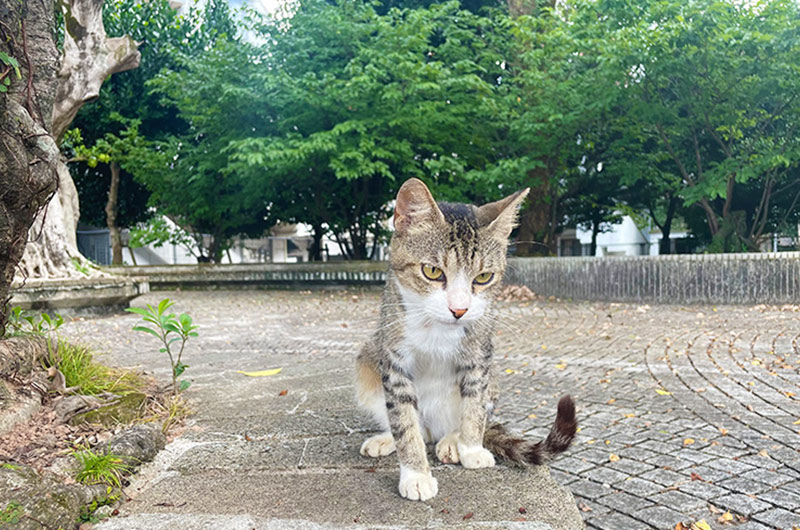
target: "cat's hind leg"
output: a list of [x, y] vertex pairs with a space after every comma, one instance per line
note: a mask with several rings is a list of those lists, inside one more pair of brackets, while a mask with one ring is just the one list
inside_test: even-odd
[[396, 448], [394, 440], [390, 430], [381, 378], [374, 365], [363, 351], [358, 357], [356, 363], [356, 380], [355, 384], [358, 402], [372, 416], [383, 432], [366, 439], [361, 446], [360, 452], [363, 456], [376, 457], [385, 456], [394, 452]]

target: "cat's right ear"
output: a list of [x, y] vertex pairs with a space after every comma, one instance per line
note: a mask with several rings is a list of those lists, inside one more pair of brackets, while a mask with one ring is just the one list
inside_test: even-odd
[[420, 179], [412, 178], [404, 183], [398, 192], [394, 214], [394, 224], [396, 232], [405, 232], [414, 223], [426, 220], [430, 221], [445, 220], [427, 186]]

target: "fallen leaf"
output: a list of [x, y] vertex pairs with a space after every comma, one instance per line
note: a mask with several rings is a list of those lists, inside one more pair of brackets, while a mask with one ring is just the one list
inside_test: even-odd
[[473, 512], [469, 512], [463, 516], [462, 520], [467, 520], [472, 518], [474, 514]]
[[584, 512], [591, 512], [592, 510], [592, 508], [582, 502], [579, 502], [578, 505], [579, 509]]
[[535, 414], [530, 414], [529, 413], [528, 418], [532, 419], [536, 419], [537, 417], [537, 415]]
[[609, 457], [609, 461], [614, 462], [616, 462], [620, 460], [620, 457], [617, 455], [612, 453]]
[[703, 519], [700, 519], [702, 520], [696, 522], [691, 525], [690, 529], [693, 530], [711, 530], [711, 528], [709, 524]]
[[800, 425], [800, 419], [799, 419], [795, 421], [794, 420], [793, 425]]
[[278, 368], [274, 369], [248, 372], [244, 371], [238, 371], [236, 372], [250, 377], [259, 377], [270, 376], [275, 375], [281, 372], [282, 368]]
[[724, 524], [734, 521], [734, 517], [731, 513], [730, 511], [727, 511], [721, 515], [717, 520], [719, 523]]
[[516, 373], [516, 371], [512, 369], [507, 369], [506, 368], [505, 373], [510, 374]]
[[520, 507], [518, 510], [520, 514], [525, 514], [527, 513], [527, 509], [524, 507]]
[[769, 455], [766, 449], [763, 449], [758, 452], [758, 455], [764, 457], [768, 457]]
[[720, 433], [724, 436], [728, 434], [728, 430], [724, 428], [719, 428]]
[[686, 446], [690, 445], [695, 443], [695, 440], [691, 438], [685, 438], [683, 441], [683, 445]]
[[560, 364], [556, 364], [555, 367], [556, 368], [560, 370], [564, 370], [565, 369], [567, 365], [564, 363], [558, 363]]
[[448, 509], [445, 508], [440, 511], [440, 513], [448, 514], [450, 513]]
[[635, 417], [635, 414], [633, 413], [629, 413], [624, 415], [625, 418], [631, 418]]
[[703, 481], [702, 477], [698, 474], [694, 472], [691, 472], [690, 476], [692, 481]]
[[608, 406], [609, 405], [610, 405], [614, 403], [615, 403], [616, 399], [614, 398], [612, 398], [607, 401]]
[[787, 397], [794, 397], [796, 394], [794, 392], [788, 391], [784, 391], [783, 394]]
[[671, 395], [671, 392], [665, 390], [660, 388], [655, 389], [655, 392], [661, 395]]
[[682, 522], [678, 522], [675, 526], [674, 530], [688, 530], [688, 526], [687, 528]]
[[283, 396], [287, 395], [288, 391], [289, 390], [284, 389], [279, 392], [279, 396]]

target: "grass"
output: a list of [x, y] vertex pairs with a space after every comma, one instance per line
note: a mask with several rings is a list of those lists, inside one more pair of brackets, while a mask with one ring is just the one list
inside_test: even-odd
[[146, 385], [145, 381], [134, 372], [105, 366], [94, 361], [94, 356], [90, 348], [83, 345], [70, 343], [59, 338], [56, 351], [51, 351], [45, 361], [46, 367], [55, 366], [61, 371], [65, 378], [67, 387], [78, 387], [81, 394], [93, 395], [108, 392], [119, 394], [142, 390]]
[[161, 422], [161, 426], [162, 432], [166, 435], [171, 428], [182, 421], [194, 412], [185, 399], [180, 395], [175, 396], [163, 394], [152, 399], [149, 405], [149, 415], [143, 418], [142, 422]]
[[97, 484], [106, 484], [120, 489], [122, 476], [128, 472], [129, 468], [120, 456], [112, 454], [99, 453], [85, 447], [84, 449], [73, 451], [72, 454], [79, 463], [81, 467], [76, 474], [75, 478], [77, 482], [88, 485]]

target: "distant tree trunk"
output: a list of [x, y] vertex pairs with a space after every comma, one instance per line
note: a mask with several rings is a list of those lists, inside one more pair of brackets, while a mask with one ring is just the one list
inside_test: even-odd
[[[64, 49], [59, 69], [50, 71], [51, 78], [58, 81], [53, 105], [48, 107], [47, 118], [52, 125], [52, 135], [59, 141], [83, 104], [97, 98], [103, 81], [112, 74], [138, 67], [140, 58], [136, 43], [129, 37], [108, 38], [103, 25], [102, 16], [103, 0], [65, 0], [60, 3], [65, 21]], [[79, 215], [78, 194], [62, 156], [57, 163], [58, 189], [45, 210], [40, 213], [31, 230], [20, 269], [21, 277], [65, 277], [82, 276], [73, 265], [74, 260], [86, 261], [77, 249], [76, 232]], [[39, 20], [52, 36], [55, 20], [51, 10], [48, 18]]]
[[321, 224], [317, 224], [312, 226], [313, 231], [312, 235], [313, 239], [312, 245], [310, 251], [310, 261], [322, 261], [322, 241], [324, 233], [323, 228]]
[[668, 205], [666, 218], [663, 224], [659, 226], [662, 234], [662, 237], [659, 243], [659, 254], [672, 254], [670, 235], [671, 233], [671, 227], [677, 207], [679, 198], [671, 195]]
[[554, 250], [554, 232], [552, 222], [554, 205], [551, 196], [551, 186], [549, 178], [544, 168], [538, 168], [529, 172], [526, 184], [531, 187], [531, 192], [528, 198], [528, 206], [523, 209], [520, 214], [518, 236], [518, 240], [516, 244], [516, 255], [521, 256], [551, 255]]
[[597, 239], [600, 232], [601, 221], [596, 218], [592, 220], [592, 233], [591, 240], [589, 256], [596, 256], [597, 250]]
[[0, 63], [0, 70], [11, 82], [7, 92], [0, 95], [0, 206], [0, 336], [4, 335], [10, 288], [17, 266], [23, 255], [29, 230], [38, 212], [42, 210], [58, 187], [59, 150], [50, 132], [52, 111], [56, 88], [57, 53], [53, 39], [53, 2], [22, 2], [15, 0], [0, 0], [0, 51], [17, 60], [22, 78], [17, 80], [15, 70], [4, 63]]
[[118, 196], [120, 180], [120, 168], [117, 162], [112, 161], [110, 165], [111, 177], [107, 203], [105, 209], [107, 225], [109, 231], [112, 250], [112, 265], [122, 265], [122, 248], [120, 230], [116, 223], [118, 208]]

